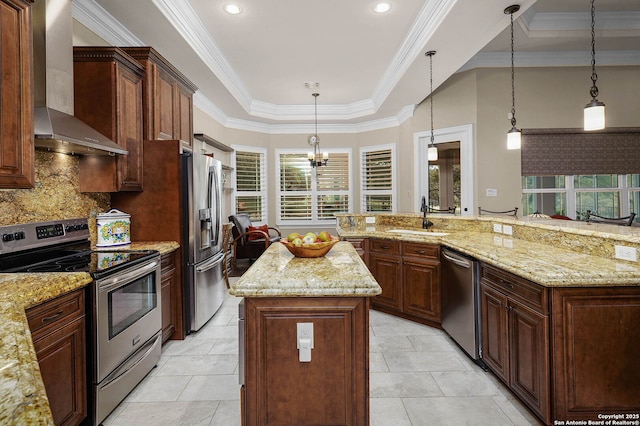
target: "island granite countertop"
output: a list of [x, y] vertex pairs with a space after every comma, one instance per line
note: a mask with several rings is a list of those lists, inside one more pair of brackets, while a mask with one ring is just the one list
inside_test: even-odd
[[240, 297], [365, 297], [374, 296], [381, 293], [381, 288], [368, 270], [351, 244], [347, 242], [338, 242], [324, 257], [316, 258], [302, 258], [294, 257], [283, 244], [277, 243], [271, 244], [265, 252], [243, 275], [230, 289], [230, 294]]
[[[25, 312], [29, 308], [35, 306], [64, 294], [86, 286], [93, 281], [89, 273], [44, 273], [8, 273], [0, 274], [0, 330], [0, 424], [21, 426], [29, 424], [46, 425], [54, 425], [40, 370]], [[148, 249], [157, 250], [162, 254], [170, 253], [181, 246], [176, 242], [135, 242], [127, 245], [117, 246], [117, 250], [141, 250]], [[104, 247], [99, 250], [112, 250], [116, 247]]]

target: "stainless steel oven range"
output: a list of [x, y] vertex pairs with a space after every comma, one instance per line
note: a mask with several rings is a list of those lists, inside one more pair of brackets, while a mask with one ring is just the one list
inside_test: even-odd
[[161, 345], [160, 254], [155, 250], [127, 250], [126, 246], [90, 250], [88, 219], [71, 219], [0, 227], [0, 273], [23, 272], [89, 272], [95, 281], [88, 287], [87, 307], [88, 341], [93, 343], [88, 349], [89, 393], [90, 422], [99, 425], [108, 415], [154, 367], [160, 359]]

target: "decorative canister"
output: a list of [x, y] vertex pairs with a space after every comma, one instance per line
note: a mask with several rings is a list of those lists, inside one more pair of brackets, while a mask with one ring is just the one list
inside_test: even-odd
[[130, 215], [116, 209], [113, 209], [108, 212], [99, 214], [97, 216], [97, 247], [104, 247], [127, 244], [130, 244]]

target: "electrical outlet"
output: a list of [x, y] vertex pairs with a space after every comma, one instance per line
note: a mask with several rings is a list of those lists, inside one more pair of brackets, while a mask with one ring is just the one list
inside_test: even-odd
[[503, 247], [508, 248], [513, 248], [513, 240], [506, 238], [503, 241]]
[[638, 260], [638, 256], [637, 249], [633, 247], [624, 246], [620, 245], [615, 245], [615, 258], [617, 259], [630, 261], [637, 262]]
[[513, 231], [512, 226], [508, 225], [503, 225], [503, 227], [502, 232], [507, 235], [512, 235], [513, 233]]
[[497, 233], [502, 233], [503, 231], [503, 229], [502, 224], [496, 223], [494, 223], [493, 226], [493, 231]]
[[367, 217], [365, 218], [366, 224], [375, 224], [376, 220], [376, 218], [374, 217]]
[[297, 323], [297, 335], [298, 349], [299, 345], [301, 339], [309, 339], [311, 344], [311, 348], [315, 347], [314, 346], [313, 327], [313, 323]]
[[489, 197], [497, 197], [497, 189], [489, 188], [487, 188], [486, 191], [486, 196]]

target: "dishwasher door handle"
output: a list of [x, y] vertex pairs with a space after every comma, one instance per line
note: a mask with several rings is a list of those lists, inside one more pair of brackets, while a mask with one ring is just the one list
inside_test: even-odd
[[462, 258], [459, 257], [452, 253], [448, 251], [443, 251], [442, 254], [444, 258], [453, 263], [461, 267], [466, 268], [471, 268], [471, 262], [466, 259]]

